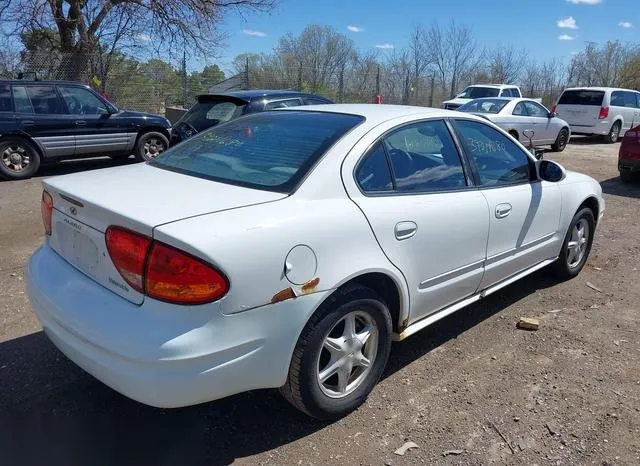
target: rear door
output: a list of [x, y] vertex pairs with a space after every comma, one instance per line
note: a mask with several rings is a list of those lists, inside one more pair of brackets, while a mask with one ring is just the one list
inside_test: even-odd
[[13, 109], [13, 104], [11, 96], [11, 88], [9, 84], [0, 84], [0, 136], [7, 133], [14, 132], [15, 130], [15, 121]]
[[536, 102], [530, 101], [524, 101], [524, 104], [527, 110], [528, 115], [533, 121], [535, 125], [535, 133], [536, 131], [535, 139], [538, 144], [548, 144], [553, 142], [556, 137], [556, 127], [553, 123], [551, 118], [549, 118], [549, 111], [541, 105]]
[[118, 119], [112, 116], [106, 104], [90, 90], [79, 86], [59, 85], [58, 88], [63, 98], [69, 113], [73, 118], [73, 127], [72, 131], [76, 140], [76, 156], [118, 153], [122, 153], [133, 145], [131, 139], [136, 137], [136, 133], [127, 133], [127, 129], [118, 125]]
[[49, 84], [26, 84], [13, 84], [12, 91], [18, 129], [32, 138], [42, 150], [44, 157], [67, 157], [75, 154], [75, 138], [72, 130], [73, 126], [73, 118], [67, 113], [64, 105], [54, 86]]
[[572, 126], [581, 127], [591, 127], [597, 124], [600, 112], [605, 96], [605, 92], [601, 90], [581, 89], [576, 89], [572, 90], [565, 90], [559, 100], [556, 109], [557, 115]]
[[536, 126], [536, 119], [530, 116], [524, 101], [520, 101], [514, 108], [512, 114], [514, 117], [512, 127], [508, 129], [515, 129], [518, 133], [520, 142], [528, 146], [530, 142], [529, 138], [533, 134], [532, 140], [535, 146], [538, 142], [539, 135]]

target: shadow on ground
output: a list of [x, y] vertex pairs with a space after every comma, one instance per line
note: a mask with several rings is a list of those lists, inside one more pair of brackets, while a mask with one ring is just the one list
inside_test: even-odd
[[[123, 397], [83, 372], [57, 351], [41, 331], [0, 344], [0, 450], [3, 464], [92, 465], [183, 465], [201, 465], [230, 464], [236, 459], [268, 451], [310, 435], [329, 424], [311, 420], [292, 408], [273, 390], [256, 391], [193, 407], [173, 410], [165, 410], [148, 407]], [[541, 271], [479, 302], [448, 317], [394, 347], [384, 378], [388, 377], [449, 340], [454, 338], [526, 296], [554, 284], [546, 271]]]
[[[106, 157], [99, 158], [69, 160], [58, 162], [53, 162], [43, 163], [36, 174], [37, 178], [54, 176], [74, 173], [129, 164], [137, 163], [137, 160], [132, 157], [127, 158], [113, 159]], [[0, 182], [13, 182], [0, 177]], [[21, 181], [12, 181], [16, 183]]]
[[603, 191], [603, 193], [618, 196], [640, 199], [640, 176], [636, 176], [636, 179], [632, 182], [622, 182], [619, 177], [612, 178], [605, 180], [600, 183]]

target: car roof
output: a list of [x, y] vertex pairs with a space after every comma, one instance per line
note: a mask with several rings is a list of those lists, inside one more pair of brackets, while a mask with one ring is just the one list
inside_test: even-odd
[[591, 87], [585, 86], [583, 87], [575, 87], [567, 88], [562, 92], [569, 91], [584, 90], [601, 91], [605, 92], [610, 91], [622, 91], [639, 92], [636, 90], [623, 88], [607, 87]]
[[381, 104], [324, 104], [322, 105], [308, 105], [275, 110], [276, 111], [310, 111], [332, 113], [337, 113], [360, 116], [365, 118], [369, 124], [374, 125], [398, 118], [410, 116], [419, 116], [425, 118], [438, 118], [469, 116], [480, 119], [467, 113], [462, 114], [454, 111], [427, 107]]
[[515, 88], [519, 87], [515, 85], [499, 84], [474, 84], [467, 87], [480, 87], [499, 88], [499, 89], [506, 88]]
[[0, 80], [0, 84], [17, 84], [52, 85], [60, 84], [67, 85], [72, 85], [85, 87], [89, 87], [88, 85], [81, 82], [76, 81], [60, 80], [40, 80], [18, 79], [11, 80]]
[[262, 97], [277, 96], [295, 96], [324, 97], [316, 95], [293, 90], [276, 90], [256, 89], [254, 90], [242, 90], [234, 91], [218, 92], [203, 94], [203, 96], [209, 96], [232, 97], [247, 100], [251, 100]]

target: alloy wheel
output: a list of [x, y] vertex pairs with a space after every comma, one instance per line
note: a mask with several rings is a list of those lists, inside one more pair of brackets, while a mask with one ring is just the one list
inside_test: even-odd
[[15, 173], [20, 173], [27, 169], [31, 163], [31, 158], [27, 149], [20, 145], [14, 144], [6, 147], [2, 153], [2, 162], [5, 167]]
[[587, 250], [588, 246], [590, 231], [589, 223], [585, 218], [581, 218], [572, 229], [571, 236], [567, 245], [567, 264], [571, 269], [578, 267], [583, 259]]

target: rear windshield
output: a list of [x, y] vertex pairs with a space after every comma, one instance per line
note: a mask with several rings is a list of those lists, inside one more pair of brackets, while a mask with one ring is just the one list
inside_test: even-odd
[[496, 114], [500, 112], [509, 101], [501, 99], [477, 99], [461, 106], [456, 110], [464, 112], [485, 113]]
[[558, 103], [560, 105], [578, 105], [601, 106], [605, 95], [604, 91], [584, 90], [567, 90], [562, 95]]
[[365, 119], [359, 116], [332, 113], [292, 111], [272, 111], [245, 116], [217, 126], [199, 134], [166, 151], [149, 163], [155, 166], [194, 176], [237, 185], [279, 192], [290, 192], [312, 167], [319, 158], [341, 137]]
[[497, 88], [481, 87], [467, 87], [459, 97], [460, 98], [474, 99], [478, 98], [491, 97], [498, 97], [501, 90]]
[[186, 114], [182, 118], [180, 122], [187, 124], [199, 132], [216, 125], [230, 120], [240, 115], [244, 106], [238, 102], [225, 100], [213, 100], [205, 102], [199, 102], [192, 106]]

